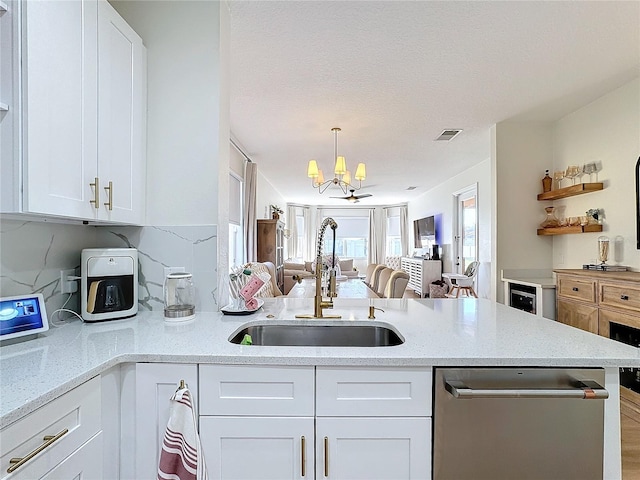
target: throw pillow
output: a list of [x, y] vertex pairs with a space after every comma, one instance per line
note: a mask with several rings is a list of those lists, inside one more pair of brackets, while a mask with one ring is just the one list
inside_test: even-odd
[[353, 259], [349, 259], [347, 260], [341, 260], [338, 262], [338, 266], [339, 264], [341, 270], [346, 272], [349, 271], [353, 271]]

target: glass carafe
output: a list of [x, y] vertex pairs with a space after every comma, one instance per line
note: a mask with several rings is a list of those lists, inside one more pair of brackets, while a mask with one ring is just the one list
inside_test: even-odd
[[609, 238], [606, 236], [599, 236], [598, 239], [598, 261], [603, 265], [605, 265], [608, 259], [609, 251]]
[[555, 207], [550, 206], [545, 208], [546, 216], [545, 220], [539, 225], [543, 228], [552, 228], [559, 227], [560, 223], [558, 219], [555, 215]]
[[193, 282], [191, 273], [178, 272], [180, 273], [169, 273], [165, 279], [163, 292], [164, 294], [164, 315], [167, 319], [178, 320], [186, 320], [195, 317], [195, 288]]

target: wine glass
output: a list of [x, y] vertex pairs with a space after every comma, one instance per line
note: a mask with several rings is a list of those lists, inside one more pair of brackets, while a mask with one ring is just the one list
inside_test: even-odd
[[565, 175], [566, 178], [570, 178], [572, 180], [572, 184], [576, 185], [575, 184], [575, 177], [578, 175], [579, 169], [577, 165], [569, 165], [566, 170]]
[[559, 170], [554, 172], [554, 178], [556, 181], [556, 187], [557, 189], [561, 188], [561, 182], [562, 180], [565, 176], [565, 171], [563, 170]]
[[595, 162], [584, 163], [583, 170], [584, 174], [588, 174], [589, 176], [589, 180], [591, 183], [591, 178], [592, 174], [596, 172], [597, 170]]

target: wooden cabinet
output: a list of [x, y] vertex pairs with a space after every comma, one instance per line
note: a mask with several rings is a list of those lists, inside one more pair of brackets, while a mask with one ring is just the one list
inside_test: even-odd
[[281, 292], [284, 292], [284, 223], [274, 219], [267, 219], [263, 220], [257, 220], [257, 262], [271, 262], [275, 265], [276, 275], [276, 282]]
[[[43, 406], [20, 420], [7, 426], [0, 431], [0, 441], [2, 445], [0, 456], [0, 478], [22, 479], [43, 478], [79, 478], [78, 474], [82, 473], [87, 478], [102, 478], [103, 460], [102, 456], [101, 417], [101, 385], [99, 377], [95, 377]], [[24, 458], [25, 462], [17, 467], [12, 473], [6, 471], [14, 465], [9, 459]]]
[[[586, 270], [556, 270], [558, 298], [558, 321], [587, 330], [605, 337], [640, 347], [640, 272], [602, 272]], [[640, 464], [638, 460], [640, 452], [640, 369], [620, 368], [621, 433], [623, 478], [636, 478], [640, 473]]]
[[414, 290], [421, 298], [429, 295], [429, 285], [434, 281], [442, 279], [442, 262], [439, 260], [426, 260], [407, 257], [401, 257], [401, 269], [407, 273], [410, 277], [407, 288]]
[[[145, 50], [140, 38], [105, 0], [85, 0], [71, 3], [46, 0], [39, 2], [12, 2], [17, 11], [13, 18], [13, 27], [18, 34], [14, 37], [13, 50], [20, 52], [12, 66], [15, 70], [10, 121], [0, 123], [2, 139], [14, 132], [11, 152], [3, 148], [2, 170], [11, 173], [2, 179], [2, 212], [34, 214], [104, 222], [144, 223], [146, 83]], [[14, 135], [18, 124], [23, 126], [22, 137]]]
[[365, 478], [387, 479], [408, 478], [423, 479], [430, 478], [431, 460], [431, 407], [432, 389], [431, 368], [297, 367], [241, 366], [200, 365], [200, 434], [210, 478], [275, 479], [291, 478], [342, 479]]
[[135, 415], [135, 437], [133, 451], [122, 452], [135, 458], [134, 472], [125, 472], [122, 478], [156, 478], [158, 465], [162, 442], [168, 421], [170, 410], [170, 400], [178, 387], [180, 380], [185, 380], [190, 390], [193, 398], [198, 399], [198, 388], [197, 365], [188, 364], [137, 363], [135, 367], [135, 400], [133, 408]]

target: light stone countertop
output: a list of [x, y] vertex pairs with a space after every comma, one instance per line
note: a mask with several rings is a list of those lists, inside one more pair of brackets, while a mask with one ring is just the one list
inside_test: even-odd
[[[318, 322], [318, 320], [295, 320], [295, 314], [312, 312], [313, 299], [281, 299], [266, 299], [263, 308], [248, 316], [227, 316], [216, 312], [198, 313], [195, 319], [187, 323], [166, 324], [161, 312], [141, 312], [135, 318], [90, 324], [74, 321], [51, 330], [40, 337], [17, 344], [0, 347], [0, 427], [4, 427], [87, 380], [120, 363], [141, 362], [295, 365], [442, 366], [558, 366], [640, 367], [640, 349], [623, 344], [483, 299], [374, 299], [335, 299], [335, 308], [326, 313], [342, 314], [342, 323], [375, 322], [392, 326], [405, 340], [404, 344], [391, 347], [287, 347], [239, 346], [226, 340], [246, 322]], [[368, 307], [371, 303], [385, 311], [376, 311], [376, 320], [367, 320]]]

